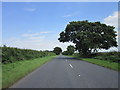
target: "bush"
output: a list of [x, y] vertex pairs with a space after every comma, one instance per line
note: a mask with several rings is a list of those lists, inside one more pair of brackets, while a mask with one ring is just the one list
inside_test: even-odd
[[[115, 62], [120, 63], [120, 52], [100, 52], [92, 54], [91, 54], [89, 58], [93, 58], [97, 60], [97, 59], [102, 60], [108, 61], [111, 62]], [[81, 53], [77, 53], [73, 55], [77, 57], [85, 58], [84, 55], [83, 57]], [[87, 56], [87, 58], [88, 58], [88, 57]]]
[[16, 61], [27, 60], [28, 60], [36, 58], [48, 56], [55, 55], [53, 52], [47, 51], [40, 51], [28, 49], [22, 49], [10, 47], [3, 46], [5, 47], [0, 47], [1, 50], [2, 48], [2, 53], [0, 53], [0, 57], [2, 57], [2, 63], [5, 63], [3, 64], [7, 63], [11, 63]]
[[105, 52], [101, 53], [97, 53], [96, 56], [92, 57], [94, 58], [102, 60], [106, 60], [112, 62], [120, 62], [120, 52]]

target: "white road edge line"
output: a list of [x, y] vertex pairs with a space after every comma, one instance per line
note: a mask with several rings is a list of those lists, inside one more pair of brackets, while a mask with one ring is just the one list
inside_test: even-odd
[[72, 69], [74, 67], [70, 64], [69, 64]]

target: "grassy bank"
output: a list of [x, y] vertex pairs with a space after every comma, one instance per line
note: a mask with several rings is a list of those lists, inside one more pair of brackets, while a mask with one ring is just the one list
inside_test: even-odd
[[120, 71], [120, 63], [112, 62], [104, 60], [97, 59], [91, 58], [83, 58], [76, 56], [72, 56], [72, 57], [85, 61], [95, 64], [99, 65], [100, 66], [106, 67], [117, 71]]
[[55, 57], [56, 56], [45, 56], [47, 57], [39, 58], [38, 58], [30, 60], [17, 61], [13, 63], [3, 64], [2, 67], [2, 77], [3, 75], [2, 80], [2, 88], [6, 88], [13, 84], [20, 79], [26, 75], [42, 65], [43, 64], [49, 61]]

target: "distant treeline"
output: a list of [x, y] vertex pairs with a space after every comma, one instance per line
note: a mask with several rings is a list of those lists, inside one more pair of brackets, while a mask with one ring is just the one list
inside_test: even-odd
[[22, 49], [10, 47], [2, 46], [4, 47], [0, 47], [0, 50], [2, 50], [2, 52], [0, 52], [0, 59], [2, 56], [2, 61], [1, 62], [5, 64], [6, 63], [11, 63], [16, 61], [27, 60], [34, 59], [35, 58], [39, 58], [47, 56], [55, 55], [56, 54], [51, 51], [40, 51], [28, 49]]

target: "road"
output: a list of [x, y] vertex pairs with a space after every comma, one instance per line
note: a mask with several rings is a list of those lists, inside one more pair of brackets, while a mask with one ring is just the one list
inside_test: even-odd
[[118, 72], [93, 64], [84, 61], [78, 60], [70, 57], [59, 55], [61, 56], [59, 56], [47, 63], [43, 65], [39, 68], [28, 75], [26, 76], [22, 79], [17, 82], [12, 86], [9, 88], [118, 88]]

